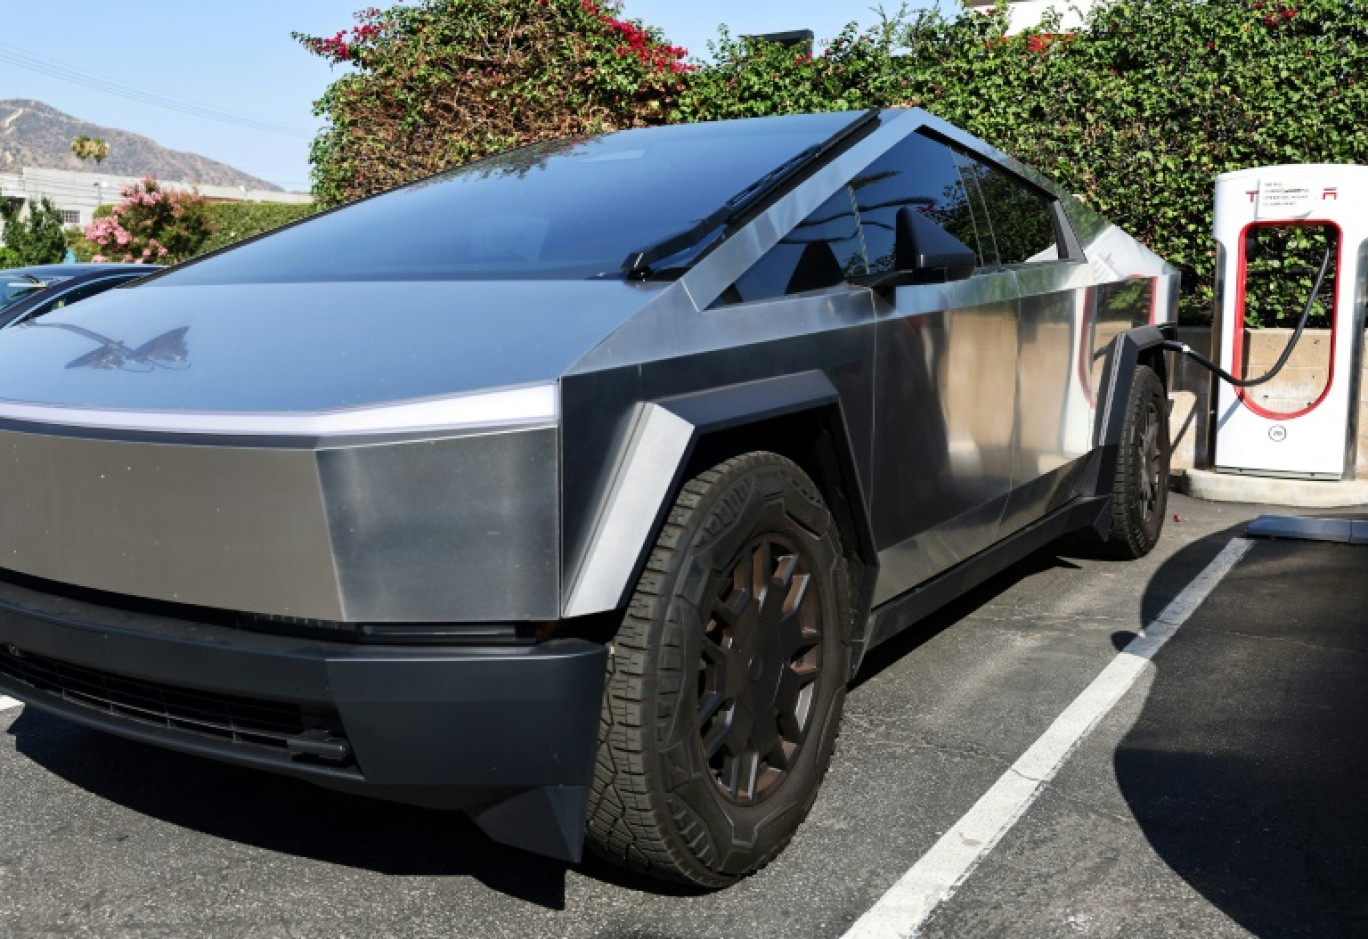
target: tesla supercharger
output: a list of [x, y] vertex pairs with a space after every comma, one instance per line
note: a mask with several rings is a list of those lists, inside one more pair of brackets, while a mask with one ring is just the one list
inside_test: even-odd
[[[1245, 331], [1248, 298], [1265, 287], [1259, 276], [1275, 273], [1280, 265], [1263, 260], [1263, 270], [1251, 269], [1250, 258], [1294, 228], [1312, 229], [1304, 234], [1332, 247], [1332, 255], [1321, 304], [1330, 308], [1329, 336], [1303, 337], [1288, 367], [1264, 387], [1239, 388], [1217, 380], [1214, 465], [1218, 472], [1314, 479], [1352, 478], [1354, 471], [1360, 355], [1364, 323], [1360, 282], [1365, 275], [1365, 250], [1368, 246], [1368, 166], [1309, 164], [1254, 168], [1220, 175], [1215, 186], [1214, 233], [1217, 244], [1216, 321], [1213, 333], [1217, 364], [1237, 378], [1253, 378], [1268, 370], [1268, 360], [1253, 361]], [[1293, 319], [1300, 314], [1308, 287], [1297, 301]]]

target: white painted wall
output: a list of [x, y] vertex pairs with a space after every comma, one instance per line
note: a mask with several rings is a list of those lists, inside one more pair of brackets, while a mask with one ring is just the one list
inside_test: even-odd
[[[27, 167], [17, 174], [0, 174], [0, 198], [19, 198], [32, 203], [46, 196], [59, 209], [78, 213], [79, 219], [74, 223], [83, 227], [91, 222], [94, 209], [102, 203], [116, 203], [121, 201], [120, 190], [139, 182], [139, 177]], [[248, 190], [233, 186], [198, 185], [184, 181], [157, 180], [165, 189], [194, 190], [211, 199], [227, 201], [247, 201], [277, 203], [306, 203], [312, 201], [308, 194], [261, 190]]]

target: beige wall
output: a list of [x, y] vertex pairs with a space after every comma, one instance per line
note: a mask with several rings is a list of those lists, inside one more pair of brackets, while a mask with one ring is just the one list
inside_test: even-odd
[[[1175, 469], [1210, 468], [1210, 456], [1207, 452], [1209, 410], [1208, 399], [1209, 373], [1187, 357], [1171, 354], [1169, 358], [1171, 410], [1170, 421], [1174, 444], [1173, 465]], [[1318, 396], [1326, 380], [1325, 363], [1328, 359], [1329, 330], [1306, 330], [1284, 370], [1267, 386], [1258, 386], [1251, 392], [1258, 402], [1282, 410], [1304, 407]], [[1273, 365], [1287, 343], [1291, 331], [1285, 329], [1245, 330], [1244, 338], [1246, 353], [1250, 358], [1250, 374], [1261, 374]], [[1357, 479], [1368, 479], [1368, 414], [1363, 405], [1368, 398], [1368, 380], [1360, 380], [1358, 411]], [[1209, 356], [1210, 332], [1207, 328], [1184, 328], [1179, 330], [1179, 338], [1201, 354]]]

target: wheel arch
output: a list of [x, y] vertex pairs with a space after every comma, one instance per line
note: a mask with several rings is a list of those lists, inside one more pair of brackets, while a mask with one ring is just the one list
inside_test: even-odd
[[[1125, 424], [1126, 403], [1138, 366], [1148, 366], [1168, 389], [1167, 365], [1161, 345], [1167, 337], [1162, 326], [1146, 325], [1133, 328], [1118, 334], [1108, 346], [1099, 391], [1094, 430], [1094, 458], [1081, 488], [1085, 495], [1110, 495], [1110, 486], [1115, 472]], [[1109, 514], [1104, 510], [1095, 525], [1104, 527]]]
[[855, 606], [851, 640], [853, 665], [857, 666], [865, 647], [867, 622], [878, 558], [854, 450], [837, 389], [822, 371], [810, 371], [668, 398], [641, 405], [614, 473], [614, 482], [599, 511], [584, 559], [570, 578], [562, 609], [567, 619], [620, 611], [640, 574], [671, 505], [685, 480], [731, 457], [750, 451], [773, 451], [795, 462], [816, 483], [837, 523], [851, 575], [851, 595]]

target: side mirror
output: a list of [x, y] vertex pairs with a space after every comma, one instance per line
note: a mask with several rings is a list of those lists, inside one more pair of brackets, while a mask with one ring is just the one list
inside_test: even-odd
[[876, 288], [885, 288], [908, 284], [941, 283], [968, 278], [976, 270], [976, 253], [916, 208], [905, 206], [898, 210], [895, 217], [894, 270], [855, 278], [853, 282]]
[[943, 282], [967, 278], [975, 271], [976, 253], [917, 209], [904, 206], [896, 213], [895, 250], [895, 263], [898, 271], [913, 274], [913, 283]]

